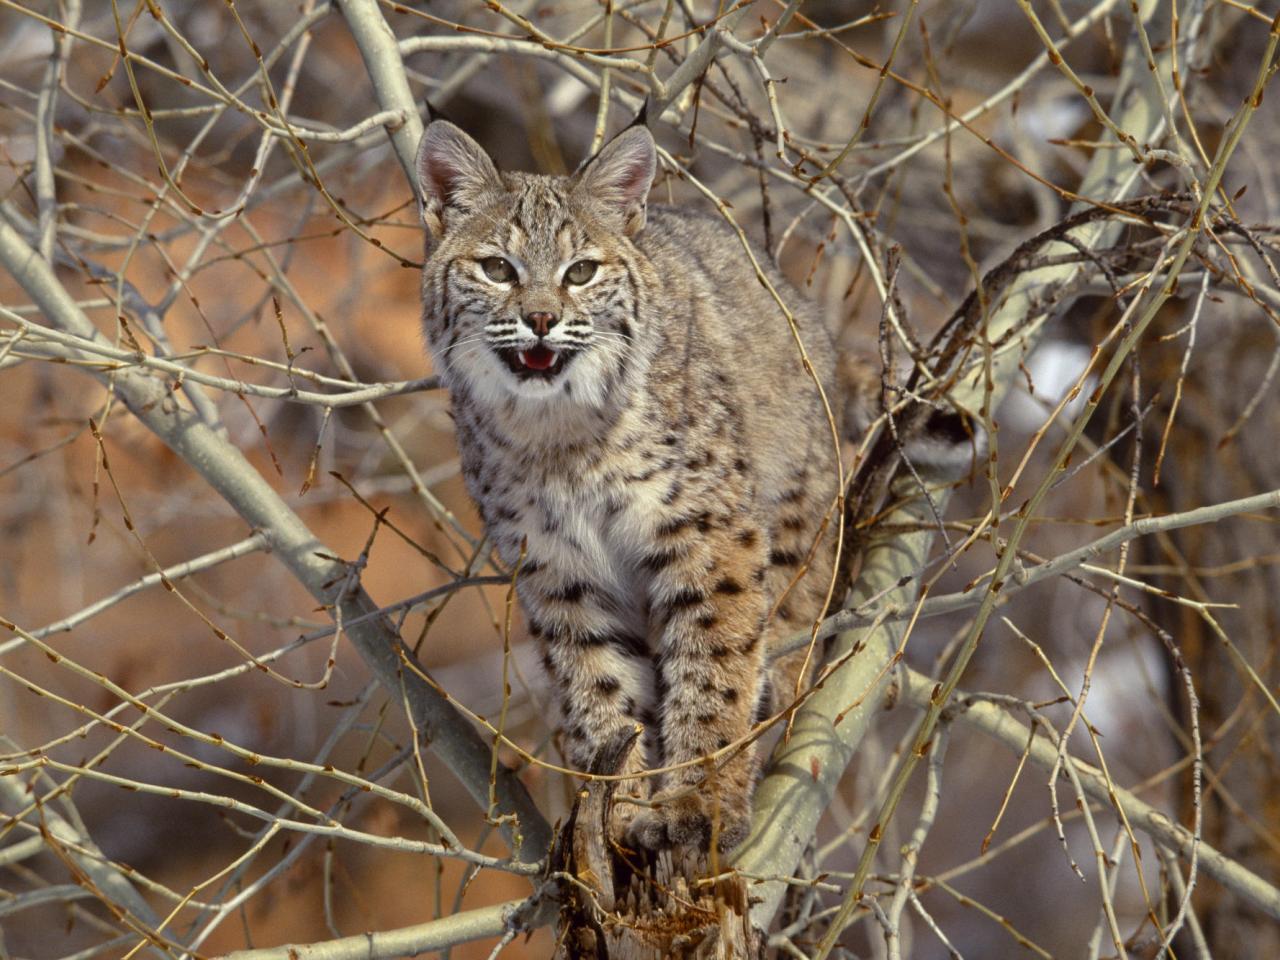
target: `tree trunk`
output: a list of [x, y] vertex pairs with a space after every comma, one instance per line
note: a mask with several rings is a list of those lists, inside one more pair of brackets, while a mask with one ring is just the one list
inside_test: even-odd
[[[595, 781], [583, 787], [553, 852], [550, 869], [561, 877], [561, 911], [557, 934], [556, 960], [664, 960], [681, 957], [700, 960], [756, 960], [763, 957], [763, 942], [751, 925], [746, 881], [734, 873], [711, 883], [709, 858], [704, 852], [669, 850], [656, 855], [620, 849], [608, 840], [607, 825], [617, 781]], [[607, 747], [593, 767], [593, 772], [610, 773], [619, 769], [635, 734]]]

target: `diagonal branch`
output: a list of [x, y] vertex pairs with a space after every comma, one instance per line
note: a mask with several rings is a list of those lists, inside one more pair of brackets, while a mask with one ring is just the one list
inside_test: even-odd
[[[101, 851], [88, 835], [71, 821], [57, 813], [52, 807], [45, 806], [39, 811], [44, 831], [48, 831], [48, 838], [40, 838], [45, 850], [50, 842], [63, 845], [70, 859], [90, 883], [111, 900], [115, 907], [124, 911], [153, 930], [160, 920], [123, 870], [118, 869]], [[16, 778], [0, 776], [0, 812], [26, 807], [30, 801], [27, 791]], [[8, 744], [7, 738], [0, 738], [0, 742]]]
[[[415, 724], [481, 807], [490, 809], [490, 746], [444, 697], [413, 671], [402, 671], [402, 664], [413, 656], [384, 616], [365, 617], [379, 608], [359, 584], [344, 592], [349, 572], [331, 554], [235, 446], [219, 435], [189, 409], [181, 405], [164, 382], [131, 368], [98, 377], [112, 388], [136, 417], [205, 479], [244, 520], [261, 533], [273, 553], [320, 603], [341, 616], [349, 637], [366, 664], [393, 698], [405, 698]], [[105, 339], [83, 313], [47, 264], [7, 221], [0, 219], [0, 261], [54, 327], [103, 346]], [[503, 818], [503, 832], [517, 857], [528, 862], [540, 858], [549, 846], [549, 827], [518, 778], [507, 768], [499, 765], [494, 792], [498, 802], [491, 813]]]
[[[450, 916], [394, 930], [365, 933], [307, 945], [289, 944], [274, 947], [236, 951], [225, 955], [221, 960], [386, 960], [446, 949], [464, 943], [502, 936], [525, 901], [508, 902], [456, 913]], [[549, 923], [555, 911], [546, 911], [527, 922], [521, 925], [529, 929]]]
[[383, 110], [399, 111], [404, 121], [388, 131], [393, 147], [409, 182], [416, 190], [415, 159], [423, 125], [414, 100], [395, 37], [378, 8], [377, 0], [337, 0], [361, 54], [377, 100]]

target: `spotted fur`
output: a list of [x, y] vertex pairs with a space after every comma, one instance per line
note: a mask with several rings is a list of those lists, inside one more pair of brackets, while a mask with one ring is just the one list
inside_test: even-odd
[[[652, 777], [627, 783], [633, 796], [655, 791], [653, 807], [618, 804], [616, 832], [644, 846], [708, 843], [713, 822], [725, 847], [745, 833], [755, 764], [751, 746], [717, 769], [693, 762], [745, 737], [759, 714], [789, 700], [796, 664], [771, 678], [764, 655], [772, 639], [793, 634], [819, 616], [833, 566], [834, 539], [824, 521], [836, 497], [836, 451], [817, 385], [835, 396], [831, 336], [806, 302], [759, 253], [755, 260], [795, 314], [796, 333], [758, 278], [736, 234], [718, 218], [696, 210], [645, 204], [656, 165], [654, 141], [642, 126], [625, 130], [572, 177], [501, 173], [479, 145], [456, 126], [437, 119], [425, 131], [418, 159], [429, 251], [423, 275], [424, 324], [435, 367], [451, 394], [465, 481], [501, 558], [513, 566], [523, 554], [518, 594], [559, 699], [567, 758], [582, 770], [619, 730], [645, 727], [626, 769], [686, 763], [651, 787]], [[582, 260], [597, 265], [588, 283], [571, 283], [568, 271]], [[813, 372], [803, 366], [796, 336], [805, 346]]]

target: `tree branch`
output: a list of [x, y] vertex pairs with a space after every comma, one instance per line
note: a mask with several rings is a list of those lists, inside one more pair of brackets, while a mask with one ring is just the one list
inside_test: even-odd
[[[379, 609], [361, 586], [342, 592], [349, 575], [343, 564], [326, 558], [330, 553], [240, 452], [179, 402], [166, 384], [138, 370], [117, 370], [109, 377], [99, 374], [141, 422], [195, 470], [265, 539], [272, 551], [308, 591], [328, 609], [339, 609], [350, 639], [367, 665], [394, 699], [406, 698], [416, 730], [421, 731], [483, 810], [490, 807], [490, 746], [444, 697], [412, 671], [402, 671], [403, 658], [413, 657], [384, 616], [358, 619]], [[7, 221], [0, 219], [0, 260], [55, 328], [101, 345], [105, 340], [57, 279], [52, 270]], [[506, 766], [499, 766], [495, 791], [498, 806], [490, 813], [505, 818], [502, 831], [517, 858], [530, 862], [542, 857], [550, 843], [550, 828], [517, 777]]]
[[[446, 948], [478, 940], [502, 936], [526, 901], [517, 900], [458, 913], [432, 921], [389, 931], [368, 933], [305, 945], [289, 944], [275, 947], [237, 951], [224, 955], [223, 960], [388, 960]], [[554, 916], [554, 910], [544, 910], [530, 920], [521, 922], [521, 929], [532, 929], [549, 923]]]
[[[1195, 845], [1200, 868], [1248, 902], [1274, 919], [1280, 920], [1280, 890], [1202, 840], [1197, 844], [1191, 831], [1171, 821], [1167, 815], [1116, 784], [1095, 767], [1078, 759], [1069, 759], [1086, 793], [1097, 802], [1121, 810], [1129, 823], [1172, 851], [1189, 858]], [[1030, 729], [997, 705], [958, 691], [954, 698], [956, 705], [955, 716], [1008, 747], [1017, 755], [1025, 755], [1044, 770], [1052, 770], [1058, 762], [1059, 748], [1049, 737], [1038, 734], [1033, 737]], [[905, 666], [902, 671], [906, 698], [917, 707], [927, 708], [936, 686], [936, 681]]]
[[[902, 627], [887, 624], [841, 633], [832, 643], [829, 658], [833, 663], [849, 656], [797, 711], [790, 737], [779, 744], [756, 794], [752, 831], [735, 856], [734, 866], [751, 873], [785, 877], [793, 872], [883, 697]], [[860, 576], [852, 591], [853, 605], [881, 595], [888, 606], [909, 610], [918, 590], [917, 574], [925, 565], [934, 534], [930, 531], [874, 540], [865, 551]], [[1047, 285], [1071, 279], [1082, 268], [1074, 262], [1021, 273], [1000, 305], [992, 305], [983, 336], [988, 344], [1021, 335], [1030, 345], [1041, 326], [1029, 321], [1043, 314], [1038, 297]], [[1130, 44], [1119, 78], [1114, 102], [1125, 105], [1120, 121], [1144, 143], [1158, 137], [1163, 110], [1142, 82], [1149, 70], [1137, 44]], [[951, 395], [962, 409], [994, 409], [1017, 375], [1017, 353], [1006, 350], [979, 363], [958, 382]], [[1129, 195], [1139, 178], [1133, 164], [1117, 150], [1096, 151], [1079, 193], [1114, 200]], [[753, 908], [752, 919], [759, 929], [767, 930], [783, 899], [785, 883], [765, 880], [752, 893], [760, 898]], [[882, 520], [887, 527], [918, 527], [927, 531], [932, 515], [924, 498], [916, 497]], [[1083, 229], [1085, 246], [1092, 246], [1119, 228], [1109, 224], [1089, 224]], [[898, 779], [903, 786], [913, 760], [908, 757]], [[860, 893], [853, 884], [844, 913]], [[822, 946], [828, 953], [839, 923]], [[907, 498], [913, 491], [901, 485], [896, 494]], [[877, 823], [872, 837], [881, 836], [885, 824]], [[947, 498], [935, 495], [935, 503], [940, 511]], [[934, 703], [924, 722], [942, 708]], [[1066, 309], [1069, 299], [1054, 304], [1059, 311]], [[867, 853], [872, 854], [878, 843], [873, 839]]]
[[[40, 821], [53, 843], [60, 846], [97, 891], [110, 898], [115, 907], [125, 911], [136, 920], [150, 929], [156, 929], [159, 919], [128, 877], [107, 858], [87, 834], [47, 805], [40, 808]], [[0, 776], [0, 810], [29, 807], [30, 799], [25, 788], [14, 778]], [[0, 738], [7, 743], [7, 738]]]
[[336, 0], [362, 56], [377, 100], [384, 110], [400, 111], [405, 121], [388, 131], [391, 141], [404, 172], [416, 195], [418, 189], [415, 169], [418, 144], [424, 128], [407, 77], [395, 37], [378, 8], [377, 0]]
[[[1151, 534], [1218, 522], [1228, 517], [1271, 509], [1280, 509], [1280, 489], [1171, 514], [1144, 517], [1083, 545], [1038, 564], [1016, 570], [1000, 587], [998, 594], [1001, 599], [1055, 576], [1077, 569], [1131, 541]], [[817, 633], [820, 640], [844, 631], [881, 622], [900, 622], [908, 619], [922, 620], [978, 606], [984, 595], [977, 587], [983, 582], [979, 579], [964, 591], [929, 597], [921, 603], [901, 606], [880, 595], [873, 596], [869, 601], [838, 612], [825, 619]], [[770, 656], [775, 658], [809, 643], [810, 633], [806, 631], [796, 634], [783, 644], [771, 649]]]

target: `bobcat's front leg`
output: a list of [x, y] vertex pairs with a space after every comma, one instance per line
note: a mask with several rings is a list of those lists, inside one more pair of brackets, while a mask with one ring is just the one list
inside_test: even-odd
[[[595, 585], [558, 575], [556, 571], [538, 568], [520, 582], [522, 602], [529, 614], [531, 631], [540, 644], [544, 666], [555, 687], [562, 714], [562, 733], [566, 758], [577, 771], [589, 772], [600, 754], [616, 737], [653, 718], [654, 706], [652, 669], [644, 638], [633, 636], [612, 612], [611, 605]], [[638, 806], [616, 801], [611, 812], [611, 836], [624, 837]], [[636, 739], [618, 773], [637, 773], [645, 768], [647, 736]], [[649, 780], [639, 779], [621, 782], [616, 797], [648, 797]]]
[[762, 681], [764, 651], [760, 633], [768, 610], [764, 588], [768, 549], [761, 529], [731, 512], [714, 517], [704, 514], [668, 522], [662, 529], [661, 548], [647, 560], [654, 573], [650, 594], [655, 623], [663, 766], [689, 764], [664, 776], [653, 807], [638, 815], [631, 825], [630, 840], [651, 849], [671, 845], [707, 848], [715, 832], [720, 848], [729, 849], [747, 834], [751, 792], [755, 770], [754, 745], [747, 746], [731, 760], [712, 764], [695, 762], [744, 737], [751, 728]]

